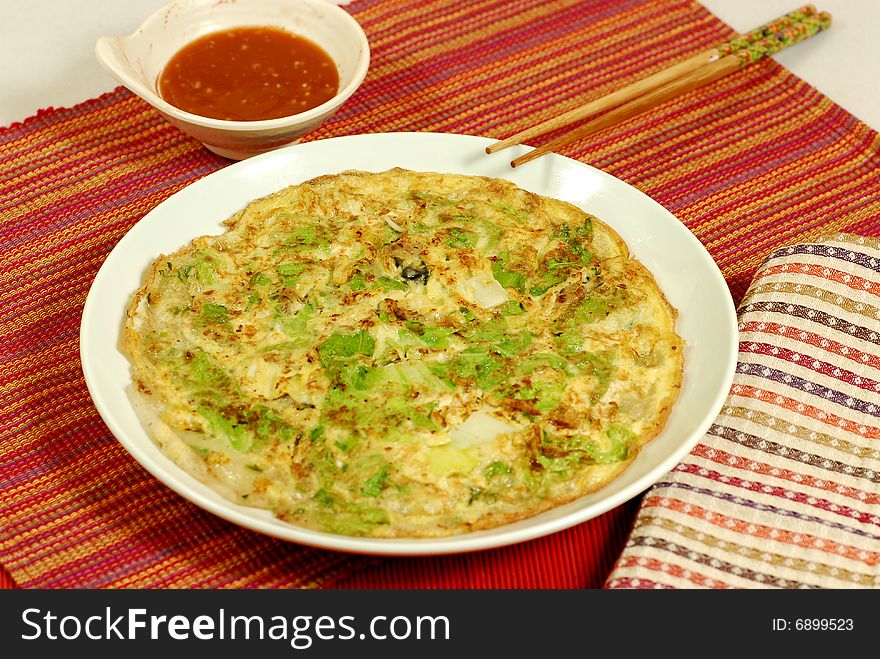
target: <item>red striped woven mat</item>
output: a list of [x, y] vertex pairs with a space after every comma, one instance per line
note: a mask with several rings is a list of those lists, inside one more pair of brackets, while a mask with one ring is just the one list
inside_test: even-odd
[[[334, 585], [352, 587], [591, 587], [601, 585], [621, 548], [635, 509], [631, 503], [579, 527], [513, 548], [439, 559], [369, 560], [287, 544], [234, 527], [188, 504], [143, 471], [120, 447], [98, 417], [85, 388], [78, 358], [78, 325], [86, 292], [103, 259], [125, 231], [151, 208], [187, 184], [227, 164], [164, 122], [148, 105], [121, 89], [71, 109], [49, 110], [0, 132], [0, 562], [21, 587], [277, 587]], [[503, 136], [731, 36], [731, 31], [699, 5], [687, 0], [476, 0], [466, 3], [426, 3], [413, 0], [361, 0], [347, 7], [367, 31], [374, 54], [370, 72], [360, 91], [310, 139], [388, 130], [424, 130]], [[648, 193], [684, 221], [713, 253], [738, 300], [762, 258], [776, 246], [838, 230], [880, 234], [878, 135], [771, 60], [754, 66], [569, 148], [565, 153], [608, 171]]]

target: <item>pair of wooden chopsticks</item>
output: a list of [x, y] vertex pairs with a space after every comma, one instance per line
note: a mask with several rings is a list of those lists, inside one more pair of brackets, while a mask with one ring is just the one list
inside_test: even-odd
[[560, 136], [513, 160], [510, 165], [515, 167], [588, 136], [695, 89], [701, 87], [808, 38], [831, 26], [831, 16], [826, 12], [817, 12], [813, 6], [807, 5], [714, 48], [702, 52], [644, 79], [508, 137], [486, 148], [486, 153], [493, 153], [541, 135], [599, 115], [590, 121]]

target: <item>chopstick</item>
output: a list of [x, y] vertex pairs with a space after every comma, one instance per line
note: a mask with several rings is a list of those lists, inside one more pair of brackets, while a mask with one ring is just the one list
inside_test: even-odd
[[766, 35], [777, 32], [817, 13], [813, 5], [806, 5], [747, 33], [740, 35], [721, 45], [711, 48], [607, 95], [512, 135], [486, 148], [486, 152], [490, 154], [511, 146], [524, 143], [537, 136], [566, 126], [575, 122], [614, 108], [715, 61], [750, 45]]
[[709, 83], [814, 35], [830, 26], [831, 16], [825, 12], [817, 13], [814, 7], [808, 5], [714, 48], [709, 49], [635, 83], [513, 135], [486, 148], [486, 153], [491, 153], [604, 112], [597, 118], [559, 137], [512, 161], [511, 165], [515, 167], [610, 126]]

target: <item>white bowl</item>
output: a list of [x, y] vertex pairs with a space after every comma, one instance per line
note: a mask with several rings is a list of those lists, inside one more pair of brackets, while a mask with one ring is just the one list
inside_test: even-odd
[[[294, 143], [328, 118], [356, 91], [366, 75], [370, 58], [368, 41], [361, 27], [348, 13], [336, 5], [324, 0], [176, 0], [153, 14], [129, 37], [101, 37], [96, 44], [96, 55], [101, 64], [123, 85], [159, 110], [166, 119], [201, 142], [210, 150], [224, 157], [239, 160]], [[336, 64], [339, 76], [339, 91], [333, 98], [310, 110], [286, 117], [256, 121], [231, 121], [204, 117], [181, 110], [162, 99], [157, 90], [159, 76], [170, 58], [189, 42], [213, 32], [242, 26], [270, 26], [283, 29], [311, 40], [324, 49]]]
[[[426, 133], [390, 133], [359, 135], [320, 140], [277, 151], [224, 168], [179, 191], [147, 214], [122, 238], [104, 262], [90, 290], [82, 316], [80, 348], [85, 379], [98, 411], [112, 432], [137, 461], [166, 485], [196, 504], [241, 526], [294, 542], [344, 551], [391, 555], [442, 554], [491, 548], [536, 538], [590, 519], [628, 500], [661, 478], [694, 447], [719, 413], [732, 381], [737, 357], [737, 327], [734, 307], [724, 278], [706, 249], [680, 221], [645, 194], [608, 174], [554, 153], [512, 170], [508, 160], [531, 149], [525, 146], [487, 156], [484, 150], [493, 140], [469, 136]], [[594, 213], [620, 233], [636, 257], [652, 271], [671, 304], [678, 309], [677, 331], [685, 341], [685, 366], [681, 392], [662, 433], [642, 449], [633, 464], [605, 488], [545, 513], [494, 529], [435, 539], [385, 539], [342, 536], [311, 530], [279, 520], [268, 511], [233, 503], [180, 468], [150, 439], [126, 392], [131, 385], [130, 364], [118, 347], [125, 310], [133, 293], [140, 287], [145, 269], [161, 254], [169, 254], [199, 235], [223, 233], [223, 221], [254, 199], [307, 179], [348, 169], [383, 171], [397, 166], [419, 171], [436, 171], [503, 178], [533, 192], [561, 199]]]

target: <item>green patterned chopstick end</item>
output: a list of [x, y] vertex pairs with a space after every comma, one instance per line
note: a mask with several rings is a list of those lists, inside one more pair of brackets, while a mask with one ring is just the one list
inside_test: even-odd
[[721, 57], [735, 53], [750, 46], [760, 39], [771, 36], [793, 25], [816, 15], [815, 7], [808, 5], [788, 13], [749, 32], [741, 35], [717, 47]]
[[825, 11], [812, 15], [804, 16], [802, 20], [793, 23], [776, 32], [768, 34], [734, 53], [741, 60], [741, 66], [745, 66], [770, 56], [782, 50], [805, 40], [830, 27], [831, 21], [831, 15]]

